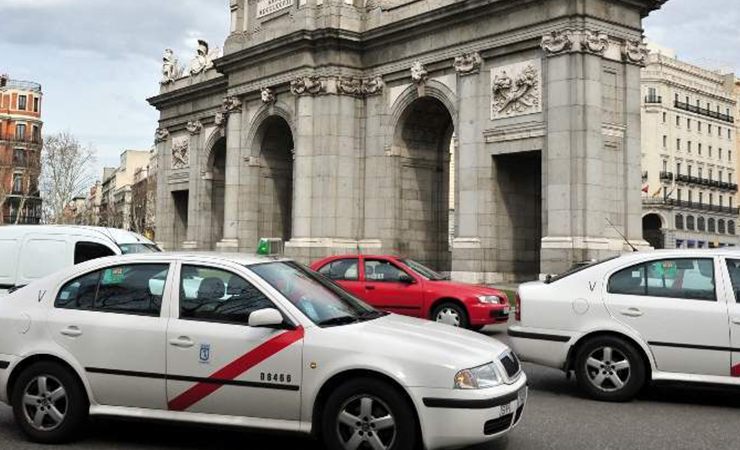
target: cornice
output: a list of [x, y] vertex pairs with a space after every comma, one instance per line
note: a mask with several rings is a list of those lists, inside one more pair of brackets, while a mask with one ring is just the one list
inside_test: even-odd
[[196, 98], [205, 97], [217, 93], [225, 92], [228, 86], [228, 79], [225, 77], [221, 77], [195, 84], [179, 89], [148, 98], [146, 102], [158, 109], [173, 103], [177, 103], [183, 101], [191, 101]]

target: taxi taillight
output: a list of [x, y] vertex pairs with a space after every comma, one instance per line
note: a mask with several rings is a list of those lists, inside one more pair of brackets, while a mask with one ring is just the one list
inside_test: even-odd
[[521, 309], [522, 307], [521, 302], [521, 298], [518, 292], [517, 291], [516, 300], [516, 305], [515, 320], [517, 321], [521, 321]]

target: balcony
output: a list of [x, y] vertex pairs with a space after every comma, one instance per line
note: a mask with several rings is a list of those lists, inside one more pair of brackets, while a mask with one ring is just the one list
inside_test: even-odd
[[672, 181], [674, 177], [674, 176], [672, 172], [660, 172], [660, 180], [665, 181]]
[[676, 181], [681, 182], [689, 182], [689, 178], [690, 178], [688, 175], [678, 174], [676, 176]]
[[740, 209], [735, 207], [713, 205], [700, 202], [691, 202], [683, 200], [656, 198], [643, 198], [642, 203], [649, 206], [657, 206], [678, 207], [702, 211], [715, 212], [734, 215], [740, 214]]
[[689, 104], [684, 102], [674, 101], [674, 106], [678, 109], [684, 110], [704, 116], [713, 118], [722, 121], [730, 123], [734, 123], [735, 121], [734, 117], [730, 115], [724, 114], [694, 105]]
[[646, 96], [645, 99], [645, 103], [648, 104], [662, 104], [662, 96]]

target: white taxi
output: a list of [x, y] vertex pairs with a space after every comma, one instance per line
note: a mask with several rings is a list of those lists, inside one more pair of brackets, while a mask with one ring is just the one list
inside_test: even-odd
[[435, 323], [383, 313], [354, 298], [327, 279], [292, 261], [203, 254], [159, 254], [112, 257], [91, 261], [33, 283], [0, 301], [0, 401], [11, 404], [18, 424], [31, 440], [49, 444], [77, 438], [89, 415], [132, 417], [305, 433], [321, 438], [331, 450], [373, 449], [406, 450], [421, 442], [428, 449], [473, 445], [504, 435], [520, 421], [527, 396], [527, 381], [515, 355], [505, 345], [475, 333]]
[[593, 398], [609, 401], [628, 401], [648, 382], [720, 384], [740, 386], [740, 252], [727, 249], [713, 250], [669, 250], [631, 254], [576, 269], [545, 281], [522, 284], [518, 292], [519, 308], [508, 332], [511, 344], [522, 359], [575, 373], [579, 386]]

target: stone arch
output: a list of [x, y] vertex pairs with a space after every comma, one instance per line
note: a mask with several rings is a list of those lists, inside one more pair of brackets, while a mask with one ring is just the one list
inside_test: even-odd
[[441, 82], [434, 80], [428, 80], [425, 85], [423, 91], [423, 95], [419, 95], [419, 89], [416, 84], [411, 84], [400, 94], [391, 107], [390, 120], [388, 126], [389, 132], [385, 134], [395, 140], [395, 133], [404, 114], [412, 103], [420, 98], [429, 97], [433, 98], [441, 102], [445, 107], [452, 118], [453, 124], [456, 130], [458, 126], [458, 99], [455, 93], [451, 89]]
[[650, 212], [643, 215], [642, 221], [643, 237], [654, 249], [665, 249], [665, 237], [664, 230], [666, 227], [666, 219], [660, 214], [656, 212]]
[[292, 235], [295, 172], [294, 168], [295, 140], [295, 129], [292, 116], [286, 108], [278, 104], [264, 106], [255, 116], [246, 136], [246, 154], [251, 158], [250, 165], [255, 172], [253, 190], [257, 195], [252, 198], [254, 215], [256, 222], [257, 238], [278, 238], [285, 242], [291, 239]]
[[392, 145], [396, 156], [395, 163], [398, 176], [398, 203], [397, 224], [398, 234], [397, 251], [401, 254], [426, 264], [440, 271], [451, 271], [450, 237], [451, 195], [451, 145], [456, 123], [456, 111], [453, 107], [449, 96], [444, 94], [441, 83], [429, 83], [425, 89], [425, 95], [419, 96], [415, 86], [413, 91], [406, 90], [407, 95], [401, 97], [393, 114]]
[[209, 168], [213, 165], [214, 152], [214, 148], [219, 140], [226, 137], [225, 127], [216, 127], [211, 133], [208, 137], [203, 148], [204, 148], [204, 157], [202, 161], [202, 172], [209, 172]]

